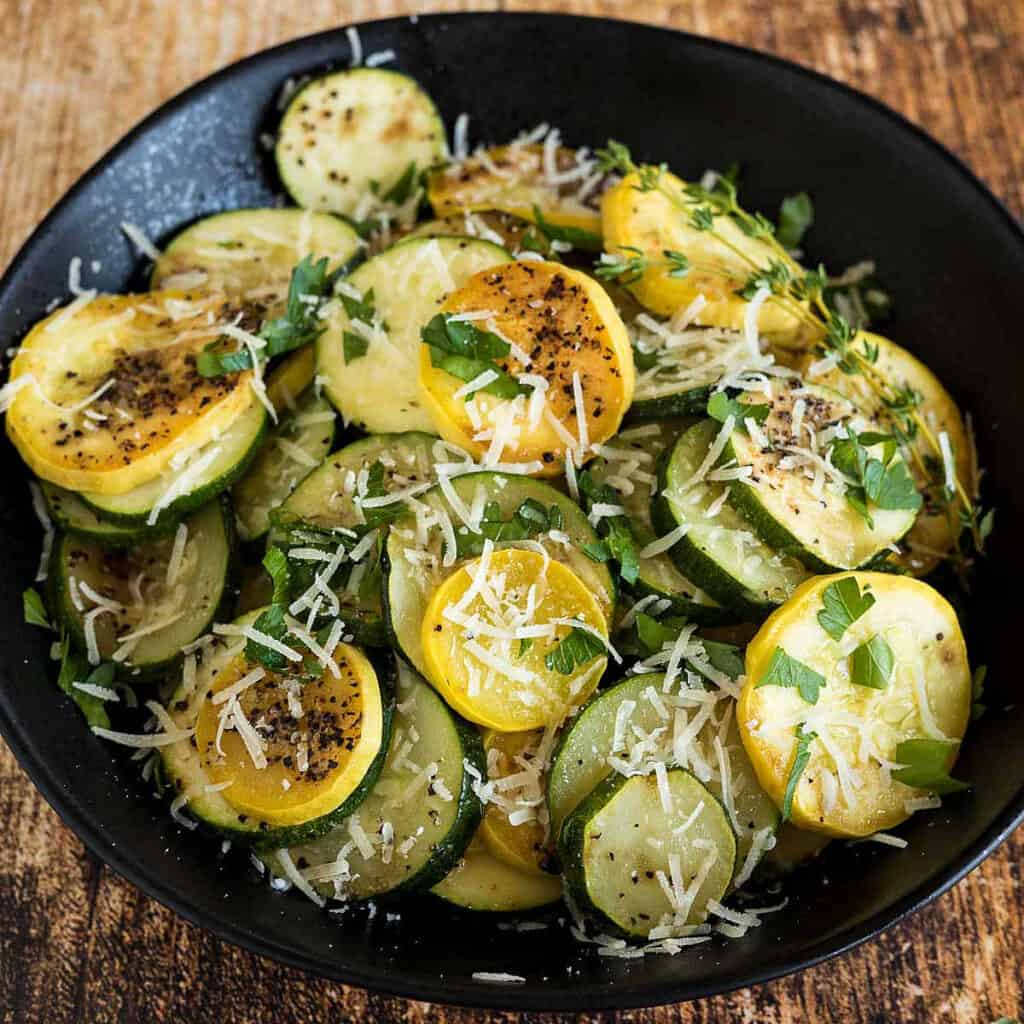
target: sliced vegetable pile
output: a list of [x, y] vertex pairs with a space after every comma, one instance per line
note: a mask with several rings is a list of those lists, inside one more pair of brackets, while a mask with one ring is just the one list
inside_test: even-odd
[[[252, 847], [279, 889], [294, 886], [320, 905], [417, 889], [471, 910], [528, 912], [566, 897], [582, 938], [619, 957], [670, 951], [758, 926], [766, 909], [744, 903], [768, 860], [783, 866], [818, 852], [830, 836], [906, 845], [886, 831], [966, 786], [949, 774], [980, 694], [955, 610], [929, 582], [965, 576], [993, 523], [976, 505], [977, 468], [968, 424], [934, 374], [896, 343], [864, 329], [866, 311], [885, 304], [865, 272], [831, 278], [794, 254], [814, 214], [806, 194], [785, 201], [778, 225], [739, 206], [734, 173], [688, 183], [663, 167], [636, 164], [624, 146], [573, 150], [547, 125], [500, 146], [466, 153], [464, 117], [451, 158], [436, 106], [414, 81], [393, 71], [357, 67], [308, 81], [286, 104], [274, 150], [282, 182], [298, 207], [224, 212], [187, 227], [157, 255], [149, 293], [101, 296], [75, 285], [77, 298], [36, 325], [17, 351], [2, 397], [9, 436], [38, 480], [32, 495], [47, 534], [39, 590], [25, 591], [26, 620], [59, 633], [60, 685], [81, 707], [96, 735], [136, 749], [146, 775], [168, 791], [176, 820]], [[148, 720], [131, 715], [144, 687]]]

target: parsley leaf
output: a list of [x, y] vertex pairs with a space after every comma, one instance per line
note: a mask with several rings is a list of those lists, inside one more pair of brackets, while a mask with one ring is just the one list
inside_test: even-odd
[[586, 630], [574, 626], [571, 630], [545, 657], [545, 665], [549, 671], [555, 671], [563, 675], [570, 675], [578, 668], [606, 652], [606, 646], [600, 639]]
[[792, 813], [792, 805], [798, 782], [810, 758], [810, 744], [818, 735], [812, 731], [804, 731], [803, 723], [796, 725], [797, 746], [793, 764], [790, 770], [784, 794], [782, 810], [782, 821], [788, 821]]
[[30, 587], [23, 592], [23, 601], [24, 621], [28, 624], [48, 629], [52, 628], [42, 598], [34, 588]]
[[530, 393], [531, 388], [521, 384], [495, 362], [507, 357], [510, 351], [509, 344], [493, 333], [483, 330], [470, 321], [453, 321], [441, 313], [437, 313], [421, 331], [421, 339], [429, 348], [432, 365], [467, 383], [489, 370], [498, 374], [497, 378], [479, 390], [507, 399]]
[[[286, 642], [288, 628], [285, 619], [291, 585], [291, 574], [288, 560], [281, 548], [273, 547], [267, 551], [262, 563], [273, 583], [273, 595], [272, 602], [253, 624], [253, 628], [280, 642]], [[272, 670], [280, 671], [288, 666], [290, 660], [279, 652], [251, 638], [246, 642], [245, 655], [250, 662], [256, 662]]]
[[764, 422], [770, 414], [770, 406], [766, 404], [749, 404], [741, 402], [724, 391], [716, 391], [710, 397], [707, 404], [707, 412], [710, 417], [724, 424], [731, 415], [734, 419], [736, 427], [742, 429], [746, 418], [752, 419], [759, 424]]
[[456, 532], [457, 553], [459, 557], [474, 557], [481, 554], [486, 540], [495, 542], [524, 540], [562, 528], [564, 521], [561, 509], [557, 506], [544, 507], [537, 499], [530, 498], [523, 501], [510, 518], [504, 519], [498, 502], [491, 502], [485, 506], [481, 517], [479, 533]]
[[391, 188], [387, 190], [381, 198], [385, 201], [398, 205], [402, 205], [410, 199], [417, 187], [417, 166], [415, 161], [411, 161], [406, 167], [402, 174]]
[[[878, 508], [888, 510], [899, 509], [918, 510], [921, 506], [922, 500], [904, 461], [895, 459], [897, 447], [895, 439], [888, 435], [868, 432], [835, 439], [830, 446], [831, 461], [849, 481], [845, 499], [869, 524], [873, 525], [868, 506], [869, 502]], [[881, 458], [876, 457], [868, 450], [882, 445]]]
[[343, 330], [343, 351], [345, 364], [349, 364], [366, 355], [369, 345], [367, 339], [349, 330]]
[[350, 320], [359, 320], [364, 323], [371, 324], [376, 316], [374, 292], [372, 287], [360, 297], [355, 296], [341, 292], [339, 296], [346, 313]]
[[[320, 322], [318, 305], [305, 301], [310, 295], [326, 299], [332, 289], [338, 273], [328, 273], [329, 260], [325, 257], [315, 262], [307, 255], [293, 269], [290, 282], [286, 309], [283, 316], [263, 324], [258, 335], [267, 343], [257, 356], [262, 362], [312, 343], [323, 331]], [[195, 364], [202, 377], [216, 377], [253, 367], [252, 356], [248, 348], [235, 351], [223, 351], [222, 340], [218, 339], [200, 353]]]
[[[634, 628], [637, 644], [634, 650], [630, 651], [630, 644], [620, 645], [620, 649], [646, 657], [656, 653], [675, 642], [681, 631], [688, 625], [687, 619], [677, 616], [669, 616], [661, 621], [641, 611], [636, 615]], [[699, 638], [704, 652], [704, 658], [698, 655], [686, 657], [687, 665], [704, 674], [702, 666], [708, 666], [736, 680], [744, 673], [743, 649], [733, 644]]]
[[822, 593], [823, 607], [816, 615], [821, 628], [835, 640], [840, 640], [849, 626], [869, 610], [875, 603], [875, 597], [866, 590], [862, 595], [856, 577], [847, 576], [830, 583]]
[[879, 460], [872, 458], [867, 463], [864, 473], [864, 486], [868, 499], [877, 507], [884, 510], [911, 509], [915, 510], [921, 507], [922, 499], [905, 463], [901, 460], [886, 466]]
[[892, 778], [914, 788], [925, 790], [940, 795], [958, 792], [969, 788], [968, 784], [950, 777], [949, 768], [955, 752], [959, 745], [957, 741], [926, 738], [917, 738], [900, 742], [893, 755], [893, 761], [906, 766], [892, 771]]
[[[87, 675], [88, 663], [84, 656], [73, 647], [69, 637], [65, 634], [61, 640], [61, 664], [58, 679], [58, 687], [75, 701], [90, 726], [109, 728], [110, 721], [103, 702], [98, 698], [74, 687], [73, 683], [77, 681], [93, 682], [102, 685], [108, 685], [113, 681], [114, 671], [113, 665], [102, 665]], [[104, 683], [95, 678], [102, 668], [101, 678], [108, 681]]]
[[[619, 565], [620, 576], [629, 583], [635, 582], [639, 573], [639, 549], [628, 518], [624, 516], [602, 517], [598, 527], [603, 535], [604, 548]], [[621, 496], [612, 486], [598, 481], [589, 470], [584, 470], [577, 476], [579, 492], [588, 511], [595, 504], [606, 504], [621, 505]], [[585, 552], [596, 561], [602, 560], [595, 556], [598, 550]]]
[[781, 646], [777, 646], [766, 671], [757, 683], [756, 688], [768, 685], [775, 685], [798, 689], [801, 698], [807, 703], [817, 704], [820, 688], [828, 683], [824, 677], [797, 659], [790, 657]]
[[860, 645], [852, 652], [850, 667], [850, 679], [853, 684], [879, 690], [885, 689], [892, 677], [894, 666], [894, 656], [891, 648], [882, 636], [877, 634]]
[[534, 642], [532, 638], [524, 638], [520, 640], [517, 658], [522, 658], [532, 647]]
[[534, 221], [539, 232], [550, 242], [561, 242], [571, 244], [573, 248], [596, 252], [600, 252], [603, 247], [603, 239], [599, 234], [577, 227], [558, 225], [553, 224], [546, 219], [540, 207], [535, 204], [533, 208]]
[[280, 548], [272, 547], [266, 553], [262, 563], [264, 568], [271, 578], [273, 586], [273, 593], [272, 602], [276, 604], [283, 604], [288, 602], [291, 582], [289, 565], [287, 557]]
[[[400, 518], [408, 513], [408, 507], [404, 501], [394, 501], [389, 504], [373, 507], [362, 507], [362, 514], [367, 526], [372, 527]], [[368, 469], [365, 492], [362, 497], [363, 501], [370, 499], [383, 498], [389, 493], [386, 480], [387, 472], [385, 467], [380, 460], [376, 460]]]
[[786, 249], [791, 250], [799, 245], [805, 233], [814, 224], [814, 206], [810, 197], [805, 191], [784, 199], [780, 207], [776, 238]]

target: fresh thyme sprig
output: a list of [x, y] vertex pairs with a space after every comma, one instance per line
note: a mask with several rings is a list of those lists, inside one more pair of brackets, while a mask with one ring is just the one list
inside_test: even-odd
[[[842, 373], [862, 376], [887, 413], [898, 439], [906, 444], [925, 480], [945, 479], [945, 462], [939, 441], [920, 409], [921, 396], [915, 389], [890, 381], [877, 365], [879, 351], [847, 319], [828, 306], [825, 293], [830, 280], [823, 266], [805, 271], [778, 238], [773, 224], [763, 215], [746, 211], [740, 204], [733, 176], [720, 176], [710, 188], [700, 184], [685, 184], [681, 189], [666, 179], [667, 165], [637, 164], [626, 145], [611, 139], [597, 154], [600, 168], [605, 172], [636, 176], [635, 190], [642, 192], [658, 192], [674, 206], [694, 230], [708, 233], [750, 271], [744, 279], [732, 269], [718, 268], [717, 273], [736, 282], [735, 294], [748, 300], [762, 289], [768, 291], [767, 301], [777, 304], [812, 332], [816, 339], [815, 350], [821, 357], [833, 357]], [[969, 532], [975, 553], [982, 554], [992, 526], [992, 513], [981, 509], [969, 487], [953, 467], [953, 487], [946, 500], [960, 502], [960, 522]], [[667, 251], [661, 261], [651, 260], [641, 250], [623, 247], [620, 254], [604, 254], [596, 272], [600, 276], [634, 283], [649, 267], [666, 265]], [[749, 237], [761, 241], [771, 253], [766, 266], [756, 260], [719, 228], [724, 217]], [[922, 438], [933, 455], [928, 459], [912, 442]], [[956, 557], [969, 562], [969, 555], [958, 550]]]

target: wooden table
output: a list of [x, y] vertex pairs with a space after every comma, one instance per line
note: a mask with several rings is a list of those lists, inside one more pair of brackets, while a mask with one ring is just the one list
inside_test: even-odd
[[[290, 38], [340, 24], [402, 13], [463, 9], [550, 9], [641, 20], [712, 35], [783, 55], [855, 85], [905, 113], [971, 163], [1018, 216], [1024, 213], [1024, 0], [594, 0], [412, 3], [405, 0], [307, 0], [294, 4], [271, 0], [0, 0], [4, 38], [0, 56], [0, 264], [5, 266], [37, 222], [73, 181], [145, 113], [198, 78], [236, 59]], [[0, 862], [0, 1019], [4, 1022], [190, 1022], [481, 1021], [512, 1019], [384, 998], [310, 977], [224, 944], [176, 917], [93, 860], [48, 807], [0, 741], [0, 816], [7, 846]], [[1024, 831], [942, 899], [880, 939], [836, 961], [770, 985], [703, 1002], [607, 1017], [624, 1021], [870, 1021], [987, 1022], [1024, 1012], [1024, 892], [1021, 888]]]

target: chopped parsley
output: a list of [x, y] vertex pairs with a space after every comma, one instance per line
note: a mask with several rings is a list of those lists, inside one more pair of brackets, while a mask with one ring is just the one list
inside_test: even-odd
[[756, 684], [756, 688], [773, 685], [797, 689], [802, 699], [809, 704], [817, 704], [820, 688], [827, 684], [826, 679], [820, 674], [795, 658], [788, 655], [782, 647], [777, 646], [766, 671]]
[[875, 597], [866, 590], [862, 593], [855, 577], [847, 576], [830, 583], [822, 593], [823, 607], [817, 614], [818, 621], [824, 631], [835, 640], [840, 640], [849, 626], [869, 610], [875, 604]]

